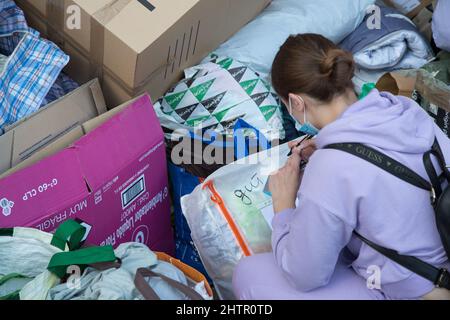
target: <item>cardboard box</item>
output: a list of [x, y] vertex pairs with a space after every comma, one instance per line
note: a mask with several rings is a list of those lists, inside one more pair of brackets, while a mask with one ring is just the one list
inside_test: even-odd
[[423, 36], [427, 39], [430, 44], [433, 36], [432, 31], [432, 23], [433, 11], [427, 8], [424, 8], [413, 20], [419, 30]]
[[407, 97], [411, 98], [416, 86], [417, 79], [414, 75], [414, 77], [407, 76], [398, 72], [391, 72], [386, 74], [380, 78], [375, 87], [380, 91], [386, 91], [391, 93], [394, 95], [398, 95]]
[[439, 128], [450, 138], [450, 89], [449, 85], [450, 79], [448, 71], [450, 66], [450, 54], [441, 53], [437, 57], [435, 61], [418, 70], [408, 70], [393, 72], [384, 75], [377, 84], [377, 88], [381, 91], [388, 91], [395, 95], [403, 95], [416, 101], [433, 119]]
[[103, 95], [98, 80], [92, 80], [74, 91], [41, 109], [31, 115], [12, 125], [5, 128], [5, 134], [0, 137], [0, 174], [31, 158], [38, 152], [67, 133], [76, 131], [84, 122], [101, 114], [107, 111]]
[[393, 7], [397, 9], [411, 19], [412, 19], [420, 13], [423, 9], [432, 4], [433, 4], [433, 0], [383, 0], [386, 5]]
[[[450, 138], [450, 111], [447, 103], [447, 108], [442, 108], [438, 105], [432, 102], [433, 98], [422, 94], [418, 90], [413, 93], [413, 99], [431, 116], [438, 127], [443, 131], [446, 136]], [[446, 101], [450, 102], [450, 100]]]
[[163, 134], [149, 97], [145, 95], [87, 122], [82, 125], [84, 135], [69, 147], [28, 167], [0, 180], [0, 198], [8, 200], [3, 202], [11, 204], [11, 212], [0, 209], [0, 227], [27, 226], [50, 232], [68, 218], [78, 218], [84, 221], [91, 230], [86, 242], [98, 245], [110, 244], [116, 246], [123, 242], [136, 241], [144, 243], [154, 250], [166, 252], [173, 255], [174, 247], [171, 223], [165, 146], [163, 140]]
[[[102, 85], [108, 104], [116, 105], [147, 90], [154, 99], [162, 96], [181, 75], [184, 69], [196, 64], [209, 53], [235, 33], [267, 6], [271, 0], [83, 0], [16, 0], [26, 14], [28, 22], [45, 36], [56, 43], [71, 56], [72, 60], [67, 70], [68, 74], [81, 83], [93, 77], [102, 78]], [[74, 23], [80, 22], [79, 27]]]

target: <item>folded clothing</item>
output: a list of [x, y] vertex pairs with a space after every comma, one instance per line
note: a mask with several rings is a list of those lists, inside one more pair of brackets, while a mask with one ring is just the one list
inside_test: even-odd
[[[4, 61], [4, 66], [0, 76], [0, 131], [5, 125], [9, 125], [38, 110], [46, 101], [46, 96], [51, 90], [61, 71], [70, 59], [54, 44], [41, 38], [38, 32], [28, 27], [22, 11], [10, 0], [0, 1], [0, 54], [8, 58]], [[59, 88], [55, 88], [47, 102], [54, 100], [57, 96], [58, 91], [61, 92]], [[72, 81], [71, 87], [77, 85]]]
[[66, 73], [61, 72], [45, 98], [41, 103], [41, 107], [45, 106], [58, 99], [73, 91], [79, 87], [78, 83], [77, 83], [65, 74]]
[[437, 47], [450, 52], [450, 21], [448, 16], [450, 13], [450, 1], [446, 0], [439, 0], [434, 11], [433, 20], [432, 22], [433, 36]]
[[217, 49], [215, 53], [221, 56], [228, 56], [240, 61], [257, 72], [264, 78], [268, 79], [271, 66], [279, 48], [290, 35], [304, 33], [315, 33], [323, 35], [336, 43], [340, 42], [360, 24], [364, 17], [368, 6], [373, 5], [375, 0], [297, 0], [274, 0], [265, 11]]
[[355, 61], [360, 68], [368, 70], [382, 70], [386, 72], [398, 69], [411, 69], [420, 68], [433, 58], [433, 52], [429, 44], [420, 33], [415, 25], [412, 21], [395, 9], [381, 6], [381, 19], [379, 28], [371, 23], [372, 15], [367, 15], [365, 19], [354, 32], [341, 42], [340, 46], [344, 49], [350, 51], [354, 54]]

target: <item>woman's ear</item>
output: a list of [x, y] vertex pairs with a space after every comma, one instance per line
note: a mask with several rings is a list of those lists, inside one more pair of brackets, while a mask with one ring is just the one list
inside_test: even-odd
[[[297, 113], [303, 113], [305, 109], [305, 103], [303, 99], [299, 96], [295, 94], [289, 94], [289, 98], [291, 101], [292, 108], [292, 112]], [[289, 101], [288, 102], [289, 104]]]

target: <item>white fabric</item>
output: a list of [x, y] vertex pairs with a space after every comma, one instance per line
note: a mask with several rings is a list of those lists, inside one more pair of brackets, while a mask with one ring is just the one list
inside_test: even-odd
[[[15, 228], [13, 236], [0, 236], [0, 279], [4, 276], [11, 274], [18, 274], [28, 278], [12, 279], [0, 287], [0, 296], [6, 295], [20, 289], [20, 300], [64, 300], [68, 299], [109, 300], [134, 300], [143, 298], [134, 286], [134, 279], [137, 269], [152, 267], [152, 270], [187, 285], [187, 280], [184, 274], [177, 268], [169, 263], [158, 261], [157, 256], [145, 245], [138, 243], [128, 243], [120, 245], [115, 251], [116, 257], [121, 259], [122, 263], [120, 268], [103, 271], [87, 268], [81, 277], [78, 287], [71, 287], [67, 284], [75, 284], [71, 281], [61, 284], [57, 276], [47, 270], [48, 264], [53, 255], [63, 251], [51, 245], [52, 235], [35, 229], [27, 228]], [[161, 299], [169, 300], [186, 299], [183, 295], [159, 278], [151, 278], [149, 283]], [[194, 285], [196, 290], [206, 299], [212, 299], [205, 292], [203, 285]]]
[[371, 83], [375, 83], [375, 85], [386, 72], [385, 70], [369, 70], [358, 68], [357, 69], [354, 76], [353, 81], [355, 88], [355, 90], [358, 95], [361, 94], [363, 86], [366, 84]]
[[5, 236], [0, 237], [0, 277], [10, 274], [15, 273], [34, 279], [26, 284], [21, 290], [20, 294], [20, 298], [24, 300], [39, 300], [46, 299], [49, 289], [59, 283], [59, 279], [47, 270], [48, 263], [54, 254], [61, 252], [61, 250], [49, 244], [53, 236], [35, 229], [21, 228], [15, 228], [13, 237]]
[[[121, 260], [121, 267], [116, 269], [110, 269], [102, 271], [91, 268], [86, 269], [80, 279], [79, 285], [75, 287], [70, 287], [66, 284], [62, 284], [55, 287], [49, 292], [48, 300], [143, 300], [142, 296], [136, 288], [134, 284], [134, 280], [136, 273], [139, 268], [148, 268], [157, 273], [162, 274], [174, 280], [186, 285], [188, 284], [186, 277], [180, 270], [171, 264], [163, 261], [159, 261], [156, 256], [148, 247], [143, 244], [137, 243], [126, 243], [121, 245], [115, 250], [115, 256]], [[162, 300], [184, 300], [187, 298], [178, 291], [159, 278], [149, 278], [148, 283]], [[200, 285], [198, 292], [203, 295]], [[207, 295], [205, 298], [210, 299]]]
[[340, 42], [349, 34], [354, 31], [364, 18], [368, 6], [374, 4], [375, 0], [274, 0], [268, 8], [260, 15], [229, 40], [219, 47], [215, 52], [221, 56], [227, 56], [237, 59], [258, 72], [264, 77], [268, 77], [274, 59], [280, 47], [290, 35], [302, 33], [315, 33], [323, 35], [336, 43]]

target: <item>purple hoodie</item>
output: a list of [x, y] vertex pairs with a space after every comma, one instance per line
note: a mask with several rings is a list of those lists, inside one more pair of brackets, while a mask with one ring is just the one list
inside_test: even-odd
[[317, 137], [317, 150], [311, 158], [304, 175], [298, 195], [300, 202], [299, 207], [277, 214], [273, 221], [273, 247], [276, 260], [288, 278], [299, 291], [310, 291], [328, 284], [344, 247], [354, 256], [350, 263], [355, 271], [366, 279], [372, 274], [367, 272], [371, 266], [379, 266], [381, 273], [381, 291], [388, 297], [394, 299], [420, 298], [434, 289], [432, 283], [398, 265], [367, 246], [353, 235], [353, 229], [377, 244], [397, 250], [402, 254], [415, 256], [438, 267], [448, 266], [448, 260], [438, 233], [428, 193], [397, 178], [364, 160], [338, 150], [320, 149], [329, 144], [347, 142], [364, 143], [401, 162], [428, 180], [422, 160], [423, 154], [431, 148], [436, 136], [446, 157], [446, 161], [450, 164], [450, 142], [426, 113], [412, 100], [373, 90], [367, 97], [351, 106], [334, 122], [323, 128]]

